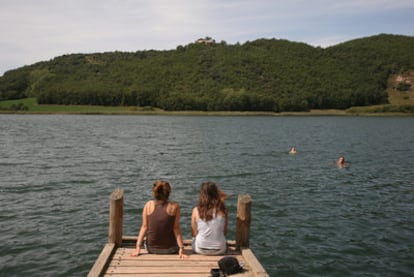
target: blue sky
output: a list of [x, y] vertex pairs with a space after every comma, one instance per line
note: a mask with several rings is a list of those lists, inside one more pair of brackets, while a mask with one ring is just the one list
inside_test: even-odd
[[414, 0], [408, 0], [273, 0], [95, 0], [0, 0], [0, 75], [9, 70], [40, 61], [45, 61], [64, 54], [115, 51], [125, 51], [174, 49], [179, 45], [187, 45], [199, 38], [209, 36], [218, 41], [225, 41], [229, 44], [242, 43], [262, 38], [275, 38], [302, 42], [315, 46], [326, 47], [353, 39], [384, 33], [414, 36]]

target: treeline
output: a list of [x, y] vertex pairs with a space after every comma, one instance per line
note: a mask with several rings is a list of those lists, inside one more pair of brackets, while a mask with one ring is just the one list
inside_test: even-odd
[[268, 39], [260, 39], [242, 44], [228, 45], [224, 41], [214, 44], [191, 43], [185, 46], [178, 46], [175, 50], [163, 51], [148, 50], [131, 53], [119, 52], [63, 55], [50, 61], [38, 63], [7, 72], [0, 79], [0, 100], [36, 97], [39, 104], [80, 104], [118, 106], [150, 106], [170, 110], [239, 111], [305, 111], [311, 109], [343, 109], [351, 107], [387, 103], [387, 80], [390, 75], [414, 68], [414, 37], [394, 35], [379, 35], [350, 41], [324, 49], [286, 40]]

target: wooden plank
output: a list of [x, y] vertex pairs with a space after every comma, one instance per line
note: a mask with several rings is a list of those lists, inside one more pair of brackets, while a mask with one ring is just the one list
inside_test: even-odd
[[[138, 256], [131, 256], [132, 250], [131, 252], [127, 251], [129, 252], [116, 252], [115, 251], [113, 260], [116, 257], [120, 258], [133, 259], [150, 259], [171, 260], [180, 260], [179, 255], [177, 254], [166, 254], [168, 255], [160, 254], [154, 254], [142, 253]], [[210, 255], [210, 256], [205, 255], [195, 254], [191, 252], [185, 252], [187, 256], [187, 258], [197, 257], [201, 257], [203, 259], [208, 260], [213, 259], [213, 260], [220, 256], [214, 256]], [[239, 254], [235, 255], [230, 255], [233, 256], [241, 256], [240, 252]]]
[[[135, 276], [139, 275], [156, 276], [154, 275], [161, 276], [172, 276], [170, 275], [185, 276], [189, 275], [196, 276], [210, 276], [210, 272], [211, 268], [198, 269], [186, 268], [159, 268], [161, 269], [153, 268], [138, 268], [132, 267], [134, 268], [108, 268], [107, 275], [109, 276], [118, 275], [122, 276], [123, 275]], [[234, 276], [254, 277], [251, 271], [246, 271], [238, 274], [231, 275]]]
[[[122, 239], [122, 245], [119, 247], [126, 248], [135, 248], [136, 244], [137, 237], [135, 236], [123, 236]], [[228, 252], [230, 252], [237, 251], [236, 242], [235, 240], [228, 240], [227, 242]], [[184, 238], [183, 243], [186, 249], [192, 249], [192, 240], [186, 239], [185, 240]]]
[[[206, 273], [206, 272], [202, 273], [152, 273], [133, 273], [129, 274], [121, 273], [113, 273], [102, 275], [105, 277], [114, 277], [139, 276], [160, 277], [211, 277], [210, 272]], [[230, 276], [234, 277], [255, 277], [250, 273], [241, 273], [232, 275]]]
[[[133, 248], [117, 248], [115, 253], [113, 259], [121, 259], [119, 258], [128, 259], [146, 259], [146, 258], [150, 259], [173, 260], [180, 260], [178, 254], [170, 254], [166, 255], [158, 254], [160, 255], [154, 254], [150, 254], [144, 249], [141, 250], [141, 254], [137, 257], [132, 257], [131, 254], [134, 250]], [[219, 256], [211, 255], [202, 255], [193, 253], [190, 247], [186, 247], [184, 252], [189, 258], [194, 257], [198, 257], [202, 259], [213, 260], [217, 260], [226, 255], [229, 256], [233, 256], [242, 258], [241, 252], [234, 250], [230, 250], [224, 255]]]
[[266, 271], [258, 260], [254, 254], [251, 249], [246, 248], [242, 248], [241, 251], [245, 261], [247, 262], [253, 275], [253, 276], [260, 277], [269, 277], [269, 276]]
[[[211, 277], [210, 272], [206, 273], [202, 273], [204, 274], [196, 273], [184, 273], [186, 274], [180, 273], [166, 273], [168, 274], [160, 273], [150, 273], [152, 274], [144, 273], [125, 274], [121, 273], [113, 273], [102, 275], [105, 277], [120, 277], [139, 276], [160, 277]], [[241, 273], [232, 275], [230, 276], [234, 277], [253, 277], [255, 276], [250, 273]]]
[[113, 243], [107, 243], [101, 252], [92, 268], [89, 272], [88, 277], [98, 277], [102, 275], [110, 261], [110, 259], [115, 250], [115, 244]]
[[[102, 276], [107, 277], [114, 277], [137, 276], [141, 276], [160, 277], [200, 277], [200, 274], [198, 273], [194, 274], [190, 273], [183, 275], [185, 274], [177, 273], [172, 273], [164, 274], [158, 273], [150, 274], [150, 275], [147, 273], [140, 274], [138, 273], [126, 275], [127, 274], [110, 273], [112, 274], [106, 274]], [[210, 273], [206, 274], [202, 274], [201, 277], [206, 276], [210, 276]]]
[[114, 260], [109, 263], [109, 266], [124, 266], [129, 267], [134, 266], [149, 267], [147, 266], [163, 267], [179, 265], [180, 266], [205, 267], [217, 267], [217, 261], [212, 261], [206, 260], [208, 261], [190, 259], [186, 259], [178, 261], [168, 261], [170, 262], [163, 260], [147, 260], [137, 259], [135, 260]]
[[[141, 255], [137, 257], [133, 257], [126, 255], [124, 256], [114, 255], [111, 262], [122, 263], [146, 263], [151, 262], [155, 264], [159, 264], [163, 263], [167, 264], [176, 263], [189, 263], [200, 264], [213, 263], [217, 264], [217, 262], [222, 256], [210, 256], [192, 255], [187, 257], [183, 259], [179, 259], [178, 256], [172, 255], [155, 255], [148, 254], [144, 255]], [[244, 258], [241, 256], [234, 256], [237, 258]]]
[[159, 266], [159, 264], [154, 264], [148, 263], [146, 264], [134, 264], [130, 266], [126, 266], [122, 264], [120, 265], [110, 265], [107, 269], [105, 273], [122, 271], [147, 272], [190, 272], [209, 271], [213, 268], [218, 268], [217, 264], [193, 265], [190, 263], [165, 264], [163, 266]]
[[[128, 248], [117, 248], [113, 255], [113, 259], [139, 259], [164, 260], [181, 260], [177, 254], [149, 254], [145, 249], [141, 250], [141, 254], [138, 256], [131, 256], [131, 253], [133, 253], [134, 249]], [[186, 248], [183, 252], [187, 255], [186, 259], [190, 259], [194, 258], [204, 260], [213, 260], [217, 261], [224, 256], [233, 256], [240, 259], [243, 259], [242, 253], [239, 251], [230, 251], [223, 255], [205, 255], [193, 253], [191, 249]]]
[[[138, 236], [123, 235], [122, 240], [123, 242], [130, 243], [136, 243], [137, 237]], [[184, 246], [185, 245], [192, 245], [192, 240], [190, 239], [183, 239]], [[234, 240], [228, 240], [227, 243], [228, 246], [234, 246], [236, 245], [236, 241]]]
[[210, 270], [209, 268], [203, 268], [181, 267], [165, 267], [161, 268], [149, 267], [109, 267], [106, 273], [109, 274], [145, 274], [143, 273], [152, 274], [183, 274], [190, 273], [205, 274], [209, 274]]

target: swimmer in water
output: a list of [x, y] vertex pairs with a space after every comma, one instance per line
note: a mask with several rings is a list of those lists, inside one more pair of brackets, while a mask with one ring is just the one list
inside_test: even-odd
[[289, 153], [290, 154], [296, 154], [296, 148], [295, 147], [291, 147]]
[[337, 161], [338, 168], [339, 167], [341, 168], [345, 166], [345, 158], [342, 156], [340, 156]]

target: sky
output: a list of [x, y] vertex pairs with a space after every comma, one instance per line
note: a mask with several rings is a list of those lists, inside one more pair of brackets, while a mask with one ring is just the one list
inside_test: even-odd
[[262, 38], [273, 38], [306, 43], [313, 46], [327, 47], [350, 40], [384, 33], [414, 36], [414, 0], [246, 0], [54, 0], [0, 0], [0, 77], [5, 71], [42, 61], [46, 61], [65, 54], [121, 51], [130, 52], [153, 49], [158, 50], [168, 50], [191, 43], [200, 38], [211, 37], [218, 42], [224, 41], [228, 44], [243, 43]]

